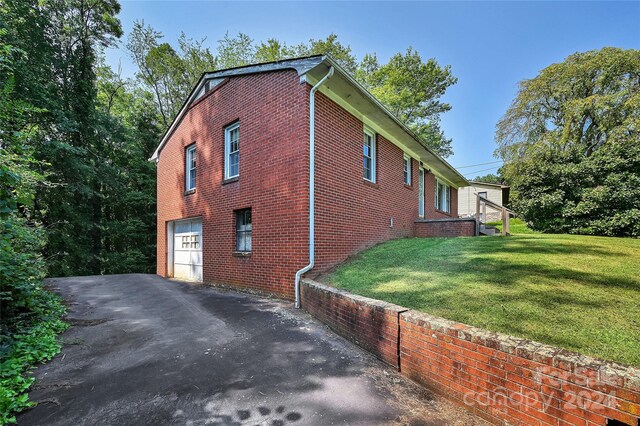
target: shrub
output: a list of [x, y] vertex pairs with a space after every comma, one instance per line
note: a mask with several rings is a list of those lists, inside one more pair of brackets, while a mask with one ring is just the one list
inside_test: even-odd
[[45, 271], [44, 263], [39, 253], [44, 240], [42, 229], [33, 224], [28, 224], [26, 219], [11, 214], [0, 219], [0, 300], [2, 315], [2, 323], [0, 327], [0, 425], [16, 421], [13, 413], [31, 405], [26, 392], [34, 380], [28, 374], [33, 365], [50, 359], [61, 350], [55, 336], [67, 327], [60, 319], [65, 311], [59, 297], [43, 287], [43, 279]]
[[640, 237], [640, 142], [631, 140], [625, 142], [609, 142], [604, 144], [587, 158], [576, 149], [562, 150], [542, 149], [517, 165], [517, 177], [512, 184], [513, 195], [512, 202], [514, 210], [528, 222], [536, 231], [548, 232], [627, 237]]

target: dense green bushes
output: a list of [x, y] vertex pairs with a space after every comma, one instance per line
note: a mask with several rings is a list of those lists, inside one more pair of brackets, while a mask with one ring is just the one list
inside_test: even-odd
[[44, 240], [42, 227], [27, 223], [25, 219], [13, 213], [0, 219], [0, 300], [2, 311], [2, 323], [0, 327], [0, 425], [14, 420], [13, 413], [30, 405], [26, 392], [34, 379], [28, 375], [31, 366], [49, 359], [59, 352], [60, 346], [55, 337], [67, 327], [60, 319], [65, 310], [59, 297], [43, 288], [43, 281], [45, 266], [39, 253]]
[[630, 237], [640, 237], [640, 78], [640, 50], [608, 48], [573, 54], [561, 63], [553, 64], [542, 70], [535, 78], [521, 82], [518, 95], [497, 126], [496, 139], [498, 146], [496, 153], [506, 162], [500, 171], [512, 188], [511, 197], [512, 208], [535, 229], [540, 231]]
[[[37, 363], [52, 358], [60, 349], [55, 336], [67, 326], [60, 320], [65, 310], [58, 297], [43, 287], [43, 281], [46, 271], [45, 263], [41, 254], [46, 241], [44, 229], [36, 218], [34, 201], [37, 188], [46, 177], [39, 171], [47, 165], [35, 159], [32, 144], [40, 135], [38, 126], [29, 124], [42, 110], [14, 96], [15, 79], [14, 72], [16, 58], [24, 56], [24, 52], [0, 40], [0, 316], [0, 425], [14, 421], [13, 413], [29, 405], [27, 391], [33, 380], [28, 374], [31, 367]], [[6, 35], [6, 30], [0, 27], [0, 38]]]
[[[15, 420], [12, 413], [30, 405], [26, 392], [33, 380], [28, 374], [30, 368], [37, 363], [52, 358], [60, 349], [55, 336], [67, 327], [60, 319], [65, 310], [59, 297], [43, 288], [43, 280], [47, 269], [41, 254], [46, 240], [43, 227], [34, 219], [33, 213], [35, 185], [43, 177], [31, 168], [38, 163], [28, 147], [28, 139], [34, 136], [34, 132], [17, 131], [11, 124], [16, 124], [15, 118], [24, 114], [35, 113], [34, 109], [25, 104], [11, 102], [7, 96], [0, 99], [0, 123], [6, 131], [0, 141], [0, 313], [1, 317], [0, 328], [0, 425]], [[3, 82], [6, 95], [11, 84], [11, 80]], [[9, 111], [16, 115], [8, 116]]]
[[611, 236], [640, 237], [640, 142], [636, 141], [606, 143], [587, 158], [577, 149], [562, 151], [543, 149], [533, 154], [525, 161], [520, 161], [515, 169], [518, 176], [512, 186], [513, 193], [512, 206], [535, 230], [546, 232]]

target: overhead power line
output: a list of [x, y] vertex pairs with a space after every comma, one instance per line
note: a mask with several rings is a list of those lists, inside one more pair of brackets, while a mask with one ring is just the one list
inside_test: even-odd
[[457, 167], [455, 168], [457, 169], [473, 167], [486, 165], [500, 163], [504, 162], [502, 160], [498, 160], [498, 161], [489, 162], [485, 163], [481, 163], [472, 165], [468, 165]]
[[495, 166], [489, 168], [478, 170], [464, 174], [464, 176], [476, 175], [481, 172], [492, 170], [499, 168], [501, 166]]

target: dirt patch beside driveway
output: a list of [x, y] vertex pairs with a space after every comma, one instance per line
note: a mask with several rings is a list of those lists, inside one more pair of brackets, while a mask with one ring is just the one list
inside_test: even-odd
[[54, 425], [81, 424], [207, 424], [230, 425], [255, 424], [281, 425], [374, 424], [485, 424], [481, 420], [399, 376], [395, 371], [359, 348], [334, 334], [310, 316], [287, 303], [168, 280], [152, 275], [131, 274], [126, 275], [79, 277], [50, 280], [50, 284], [70, 303], [69, 316], [72, 327], [63, 334], [64, 346], [61, 354], [35, 372], [37, 381], [29, 396], [40, 404], [18, 416], [19, 425], [41, 424]]

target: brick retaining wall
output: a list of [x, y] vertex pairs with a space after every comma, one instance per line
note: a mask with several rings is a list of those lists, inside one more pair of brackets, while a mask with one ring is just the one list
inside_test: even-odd
[[398, 338], [399, 313], [407, 309], [392, 304], [355, 295], [330, 287], [308, 281], [301, 285], [301, 301], [303, 309], [327, 325], [338, 334], [350, 340], [374, 354], [382, 360], [393, 366], [398, 367]]
[[469, 218], [453, 218], [449, 219], [423, 219], [415, 221], [414, 226], [414, 235], [417, 237], [448, 237], [471, 236], [475, 235], [476, 222], [475, 219]]
[[402, 374], [450, 398], [495, 424], [534, 425], [607, 425], [608, 419], [613, 419], [628, 425], [640, 426], [640, 369], [597, 359], [528, 340], [488, 331], [403, 308], [399, 306], [355, 295], [304, 279], [302, 286], [302, 307], [335, 331], [373, 353], [386, 362], [397, 367]]

